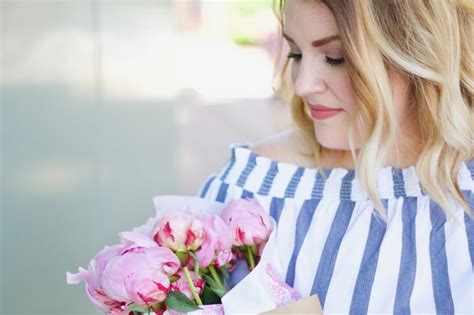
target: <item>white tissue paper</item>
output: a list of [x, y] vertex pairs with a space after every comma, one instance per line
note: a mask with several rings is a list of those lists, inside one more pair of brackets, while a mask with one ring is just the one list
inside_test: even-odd
[[254, 269], [239, 282], [228, 292], [221, 299], [223, 306], [226, 315], [237, 314], [256, 314], [274, 309], [301, 298], [297, 291], [286, 284], [282, 278], [282, 269], [277, 251], [276, 240], [276, 222], [272, 218], [273, 230], [263, 250], [261, 258], [259, 262]]

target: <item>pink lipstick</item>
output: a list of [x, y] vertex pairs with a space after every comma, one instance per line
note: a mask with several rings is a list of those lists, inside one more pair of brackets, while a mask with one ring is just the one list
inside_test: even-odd
[[311, 116], [316, 119], [320, 119], [320, 120], [329, 118], [336, 115], [344, 110], [342, 109], [336, 109], [332, 108], [319, 104], [309, 104], [309, 105], [311, 112]]

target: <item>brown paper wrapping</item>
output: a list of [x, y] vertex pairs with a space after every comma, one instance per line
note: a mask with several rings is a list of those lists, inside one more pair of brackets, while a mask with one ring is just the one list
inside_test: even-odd
[[323, 311], [318, 297], [317, 295], [312, 295], [312, 296], [292, 302], [280, 307], [266, 312], [260, 313], [260, 315], [283, 314], [313, 314], [322, 315]]

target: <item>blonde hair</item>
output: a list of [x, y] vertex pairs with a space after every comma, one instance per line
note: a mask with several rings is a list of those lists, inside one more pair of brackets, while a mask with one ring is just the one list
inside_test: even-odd
[[[391, 148], [395, 145], [399, 132], [393, 102], [388, 69], [394, 69], [409, 77], [410, 100], [417, 114], [422, 137], [421, 152], [415, 166], [417, 174], [424, 192], [440, 205], [448, 216], [454, 214], [450, 198], [454, 198], [472, 219], [474, 216], [460, 189], [457, 179], [462, 162], [473, 158], [473, 140], [474, 41], [474, 3], [469, 0], [414, 1], [410, 0], [321, 0], [334, 14], [339, 31], [347, 67], [358, 109], [349, 125], [348, 140], [360, 182], [374, 204], [379, 216], [386, 220], [385, 210], [376, 193], [376, 173], [384, 166]], [[305, 112], [302, 99], [295, 95], [288, 83], [287, 72], [289, 61], [287, 59], [274, 84], [275, 92], [290, 103], [293, 122], [297, 131], [313, 144], [313, 157], [321, 170], [320, 156], [328, 150], [318, 143], [314, 135], [313, 121]], [[274, 0], [273, 9], [283, 28], [284, 0]], [[354, 147], [354, 126], [361, 126], [362, 146], [357, 154]], [[281, 64], [280, 55], [276, 61], [276, 65]]]

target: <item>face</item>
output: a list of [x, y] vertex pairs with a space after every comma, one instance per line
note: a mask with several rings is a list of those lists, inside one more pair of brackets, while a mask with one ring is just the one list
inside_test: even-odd
[[[340, 150], [349, 150], [349, 144], [347, 138], [349, 121], [357, 105], [354, 96], [343, 53], [341, 41], [337, 38], [330, 40], [334, 36], [338, 36], [339, 33], [335, 18], [330, 9], [324, 4], [318, 1], [298, 0], [287, 0], [284, 15], [284, 35], [290, 47], [289, 57], [293, 59], [291, 73], [295, 93], [303, 99], [306, 111], [313, 121], [316, 139], [323, 147]], [[406, 96], [407, 80], [394, 72], [392, 86], [398, 121], [404, 121], [407, 115]], [[360, 140], [356, 127], [354, 136], [356, 149], [360, 147]], [[329, 40], [319, 41], [328, 37]]]

